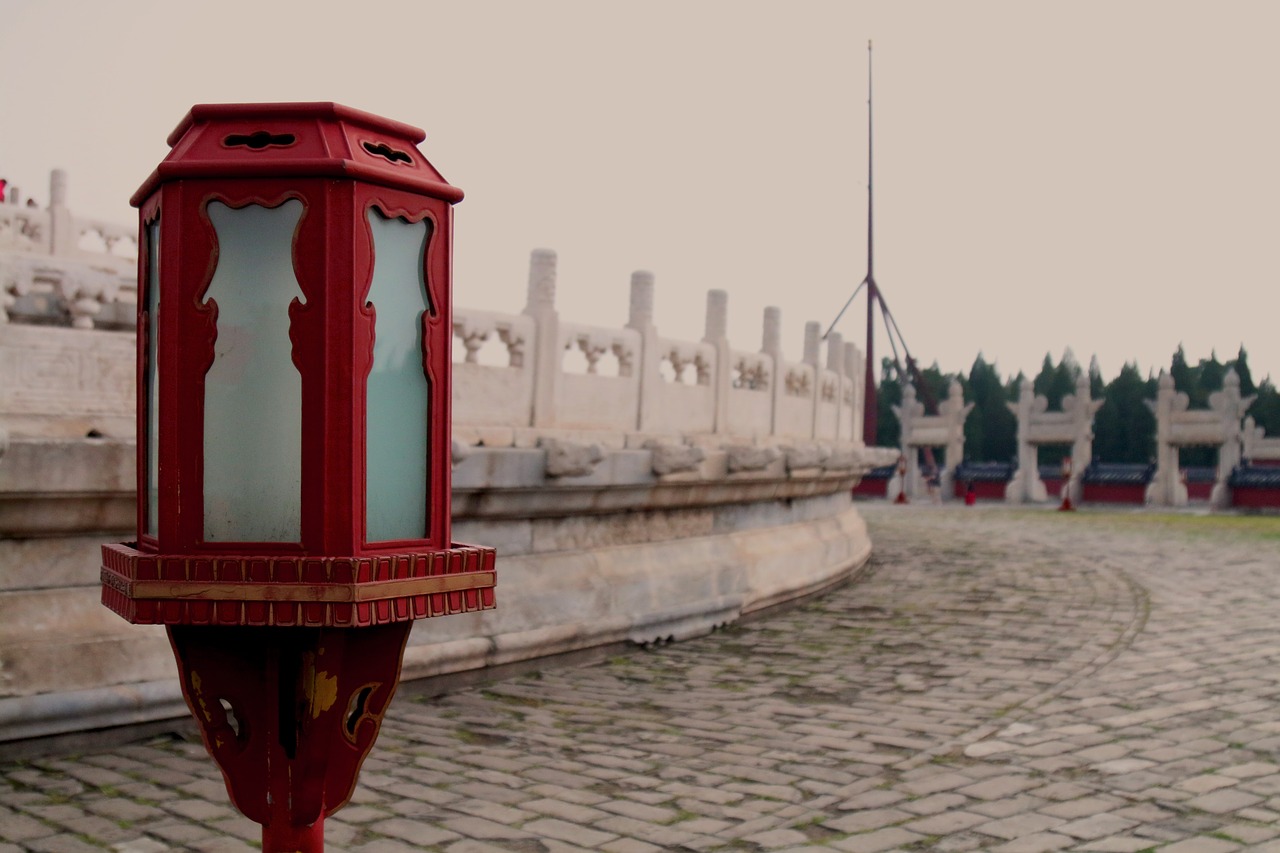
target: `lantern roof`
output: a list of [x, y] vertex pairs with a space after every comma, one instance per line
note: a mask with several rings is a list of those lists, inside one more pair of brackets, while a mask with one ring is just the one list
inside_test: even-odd
[[424, 194], [456, 203], [464, 197], [461, 190], [449, 184], [416, 147], [426, 136], [420, 128], [331, 102], [303, 103], [207, 104], [193, 106], [167, 139], [171, 150], [130, 200], [137, 207], [166, 181], [190, 178], [220, 178], [229, 179], [329, 177], [363, 181]]

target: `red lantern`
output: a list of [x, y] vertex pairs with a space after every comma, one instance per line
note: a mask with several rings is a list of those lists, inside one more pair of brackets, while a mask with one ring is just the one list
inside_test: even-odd
[[138, 357], [138, 540], [104, 547], [103, 603], [131, 622], [168, 625], [184, 693], [238, 808], [264, 826], [264, 849], [322, 850], [324, 816], [346, 804], [395, 687], [412, 619], [493, 608], [494, 550], [452, 544], [450, 530], [451, 206], [462, 198], [416, 149], [422, 130], [331, 103], [194, 106], [168, 140], [172, 150], [131, 200], [140, 210]]

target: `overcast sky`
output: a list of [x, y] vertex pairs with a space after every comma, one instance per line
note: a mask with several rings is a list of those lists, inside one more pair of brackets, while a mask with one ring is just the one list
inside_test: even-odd
[[[876, 276], [915, 356], [966, 372], [980, 349], [1007, 376], [1071, 347], [1082, 363], [1095, 353], [1109, 378], [1128, 360], [1159, 369], [1181, 341], [1190, 359], [1233, 356], [1244, 342], [1256, 377], [1280, 375], [1280, 3], [1260, 2], [749, 2], [745, 0], [353, 3], [0, 0], [0, 174], [45, 205], [51, 168], [68, 169], [73, 211], [125, 223], [136, 221], [127, 199], [166, 153], [165, 138], [193, 103], [331, 100], [423, 127], [425, 155], [467, 196], [456, 212], [455, 304], [517, 312], [523, 305], [529, 251], [544, 246], [559, 253], [558, 307], [564, 320], [614, 326], [626, 321], [630, 272], [646, 268], [656, 275], [656, 322], [666, 337], [701, 338], [707, 288], [729, 291], [730, 338], [737, 348], [758, 349], [763, 307], [781, 307], [787, 357], [800, 358], [804, 321], [830, 322], [866, 272], [867, 40], [875, 44]], [[837, 328], [861, 344], [865, 311], [861, 296]]]

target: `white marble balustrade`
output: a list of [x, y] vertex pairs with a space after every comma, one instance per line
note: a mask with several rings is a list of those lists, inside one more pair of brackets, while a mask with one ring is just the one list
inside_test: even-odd
[[[793, 444], [798, 441], [861, 443], [862, 359], [857, 347], [831, 335], [825, 365], [819, 365], [818, 325], [807, 325], [804, 359], [788, 363], [781, 352], [781, 311], [775, 307], [765, 309], [762, 343], [758, 350], [733, 348], [726, 338], [728, 299], [723, 290], [708, 292], [706, 331], [701, 341], [683, 341], [659, 335], [653, 323], [654, 276], [643, 270], [632, 274], [630, 315], [624, 327], [590, 326], [561, 319], [555, 301], [556, 254], [548, 249], [532, 254], [527, 302], [522, 315], [503, 315], [461, 307], [454, 308], [454, 436], [463, 443], [490, 446], [532, 446], [549, 431], [588, 435], [606, 446], [638, 447], [656, 439], [701, 445], [734, 443]], [[477, 355], [496, 336], [502, 337], [512, 357], [485, 360]]]

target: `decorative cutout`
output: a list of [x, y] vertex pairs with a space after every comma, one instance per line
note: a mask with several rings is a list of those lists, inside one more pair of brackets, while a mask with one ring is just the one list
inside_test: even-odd
[[385, 143], [380, 143], [376, 144], [369, 142], [363, 142], [363, 148], [370, 154], [384, 158], [393, 164], [399, 162], [408, 164], [412, 164], [412, 158], [408, 153], [399, 150], [393, 149]]
[[221, 697], [218, 701], [226, 717], [227, 724], [234, 733], [237, 741], [242, 742], [245, 738], [245, 732], [242, 724], [235, 712], [234, 707], [229, 700]]
[[379, 685], [375, 683], [364, 686], [354, 693], [349, 701], [344, 721], [344, 733], [350, 742], [355, 743], [357, 730], [361, 722], [367, 718], [372, 719], [377, 723], [377, 717], [368, 710], [368, 702], [375, 689]]
[[232, 134], [225, 137], [223, 144], [228, 147], [244, 147], [254, 150], [262, 150], [269, 147], [287, 147], [296, 143], [296, 136], [292, 134], [273, 134], [263, 129], [250, 134]]

